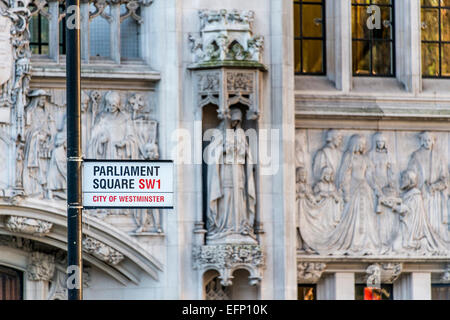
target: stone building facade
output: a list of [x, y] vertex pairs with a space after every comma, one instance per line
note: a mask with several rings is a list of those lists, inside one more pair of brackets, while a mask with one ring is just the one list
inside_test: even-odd
[[[373, 5], [372, 1], [333, 1], [249, 0], [245, 1], [175, 0], [81, 1], [82, 83], [82, 136], [84, 159], [174, 159], [175, 201], [174, 210], [83, 210], [84, 298], [93, 299], [359, 299], [361, 287], [379, 287], [392, 299], [432, 299], [448, 294], [450, 281], [449, 187], [450, 151], [450, 89], [447, 33], [443, 27], [442, 38], [430, 43], [442, 51], [435, 77], [423, 76], [425, 68], [430, 69], [422, 48], [426, 26], [421, 15], [427, 10], [438, 10], [442, 21], [450, 19], [448, 3], [425, 4], [419, 0], [385, 1], [391, 15], [383, 18], [382, 28], [390, 29], [390, 74], [376, 77], [376, 57], [367, 75], [355, 73], [356, 44], [352, 22], [357, 7]], [[60, 28], [66, 23], [74, 23], [62, 0], [1, 0], [0, 5], [0, 148], [0, 279], [13, 287], [1, 297], [29, 299], [66, 299], [67, 221], [66, 217], [65, 38]], [[311, 17], [321, 36], [305, 37]], [[311, 55], [307, 41], [321, 41], [321, 50]], [[314, 16], [308, 16], [307, 6], [321, 6]], [[321, 68], [307, 68], [319, 56]]]

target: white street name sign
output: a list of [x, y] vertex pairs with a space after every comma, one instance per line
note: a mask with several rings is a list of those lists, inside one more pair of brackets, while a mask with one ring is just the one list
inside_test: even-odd
[[83, 195], [83, 205], [84, 209], [106, 208], [164, 208], [169, 209], [173, 208], [173, 161], [141, 161], [119, 160], [115, 161], [103, 160], [83, 160], [83, 179], [82, 183]]

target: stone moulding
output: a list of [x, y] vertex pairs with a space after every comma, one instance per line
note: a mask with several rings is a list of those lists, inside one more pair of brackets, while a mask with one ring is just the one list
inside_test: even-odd
[[367, 286], [371, 286], [378, 287], [383, 283], [393, 283], [400, 275], [402, 271], [403, 267], [403, 263], [383, 263], [379, 264], [375, 263], [368, 266], [366, 270], [366, 280]]
[[15, 233], [21, 233], [28, 234], [40, 237], [46, 236], [51, 231], [53, 224], [42, 220], [16, 216], [7, 217], [5, 225], [8, 230]]
[[297, 282], [303, 284], [314, 284], [318, 282], [322, 275], [322, 274], [326, 268], [326, 264], [321, 262], [299, 262], [297, 265]]
[[85, 237], [83, 241], [83, 249], [97, 258], [107, 263], [112, 265], [116, 265], [120, 263], [124, 258], [123, 254], [103, 243], [95, 239], [89, 237]]
[[193, 252], [194, 269], [199, 270], [203, 273], [209, 270], [215, 270], [220, 273], [221, 284], [225, 286], [232, 286], [233, 272], [239, 269], [245, 269], [250, 273], [249, 280], [249, 285], [256, 285], [262, 280], [262, 270], [264, 266], [264, 255], [259, 245], [230, 244], [228, 245], [212, 245], [198, 246], [194, 247]]

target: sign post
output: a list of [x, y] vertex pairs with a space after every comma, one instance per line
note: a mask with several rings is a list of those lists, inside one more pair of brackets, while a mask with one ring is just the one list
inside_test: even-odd
[[67, 212], [68, 266], [67, 273], [68, 279], [67, 283], [69, 300], [82, 300], [83, 296], [82, 291], [82, 200], [81, 186], [82, 184], [81, 175], [82, 158], [81, 147], [81, 73], [80, 50], [80, 0], [68, 0], [66, 3], [66, 36], [67, 42], [66, 53], [66, 73], [67, 81], [66, 86], [67, 108]]

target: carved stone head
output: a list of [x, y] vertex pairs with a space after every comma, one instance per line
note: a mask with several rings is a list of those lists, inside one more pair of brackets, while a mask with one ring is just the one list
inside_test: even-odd
[[32, 99], [32, 101], [36, 101], [36, 106], [41, 108], [45, 108], [45, 106], [48, 100], [49, 95], [50, 96], [45, 90], [39, 89], [37, 90], [35, 90], [28, 95], [28, 97]]
[[306, 169], [303, 167], [298, 167], [296, 170], [296, 182], [299, 183], [305, 183], [307, 182], [307, 178]]
[[231, 108], [230, 110], [230, 114], [231, 124], [232, 128], [235, 128], [241, 123], [243, 115], [242, 116], [242, 111], [238, 108]]
[[340, 132], [336, 130], [332, 129], [327, 132], [326, 141], [328, 143], [333, 145], [334, 147], [339, 148], [342, 144], [343, 138]]
[[159, 155], [158, 146], [156, 143], [149, 143], [145, 145], [144, 150], [144, 157], [149, 160], [155, 160], [159, 159]]
[[420, 134], [420, 137], [421, 145], [424, 149], [429, 150], [433, 149], [434, 144], [435, 144], [436, 140], [435, 136], [432, 133], [428, 132], [424, 132]]
[[106, 94], [105, 99], [105, 103], [106, 111], [111, 113], [115, 113], [119, 111], [120, 111], [120, 96], [117, 92], [113, 91], [110, 91]]
[[331, 183], [334, 181], [334, 172], [331, 167], [325, 166], [322, 170], [321, 174], [321, 178], [320, 180], [324, 182]]
[[356, 154], [365, 154], [365, 153], [367, 149], [366, 148], [367, 142], [365, 137], [358, 134], [356, 134], [351, 137], [350, 142], [349, 150], [353, 153]]
[[376, 133], [375, 133], [373, 138], [376, 151], [379, 152], [387, 152], [387, 140], [385, 136], [382, 132], [378, 132]]
[[401, 184], [400, 188], [403, 190], [409, 190], [413, 188], [417, 187], [418, 183], [418, 179], [417, 175], [414, 171], [410, 170], [407, 170], [403, 172], [401, 176]]

